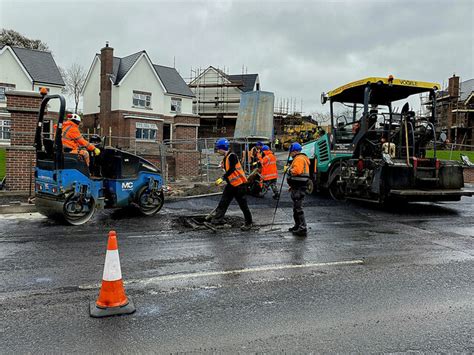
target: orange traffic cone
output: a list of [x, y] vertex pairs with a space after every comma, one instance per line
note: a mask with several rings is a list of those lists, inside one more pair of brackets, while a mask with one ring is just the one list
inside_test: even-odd
[[117, 239], [115, 231], [109, 231], [108, 242], [105, 262], [101, 288], [97, 302], [90, 302], [90, 315], [93, 317], [103, 317], [124, 314], [130, 314], [135, 312], [135, 307], [131, 299], [126, 296], [123, 284], [119, 256]]

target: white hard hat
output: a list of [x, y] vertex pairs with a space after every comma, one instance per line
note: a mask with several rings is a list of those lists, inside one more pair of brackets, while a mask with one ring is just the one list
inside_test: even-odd
[[73, 120], [77, 122], [81, 122], [81, 117], [79, 115], [75, 114], [69, 114], [68, 117], [70, 120]]

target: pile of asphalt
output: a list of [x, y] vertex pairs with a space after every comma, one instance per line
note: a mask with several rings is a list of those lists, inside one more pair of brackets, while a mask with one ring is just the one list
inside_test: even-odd
[[238, 228], [243, 224], [244, 220], [242, 217], [234, 216], [226, 216], [222, 222], [218, 225], [214, 225], [205, 221], [206, 214], [197, 214], [193, 215], [179, 216], [173, 220], [173, 229], [182, 232], [189, 230], [209, 230], [215, 232], [218, 230], [223, 230], [233, 228]]

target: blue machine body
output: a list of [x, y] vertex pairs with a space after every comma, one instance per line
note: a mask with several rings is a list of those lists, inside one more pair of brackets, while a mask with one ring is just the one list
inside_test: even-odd
[[[100, 155], [91, 157], [89, 167], [85, 162], [81, 155], [63, 150], [61, 136], [65, 102], [63, 97], [59, 95], [47, 95], [43, 100], [40, 111], [35, 140], [36, 156], [35, 183], [36, 205], [39, 212], [49, 217], [61, 217], [71, 224], [78, 225], [87, 222], [92, 216], [95, 210], [105, 208], [123, 208], [134, 204], [145, 215], [153, 215], [160, 210], [164, 202], [163, 191], [163, 181], [160, 170], [152, 163], [140, 157], [113, 147], [104, 147], [100, 137], [94, 144], [101, 149]], [[54, 98], [60, 99], [61, 104], [57, 127], [54, 140], [47, 138], [42, 130], [44, 111], [48, 101]]]
[[35, 194], [48, 198], [52, 198], [63, 199], [66, 193], [75, 191], [83, 188], [93, 199], [99, 203], [98, 208], [103, 207], [110, 208], [125, 207], [136, 201], [137, 193], [144, 187], [150, 185], [150, 189], [151, 187], [162, 191], [163, 183], [162, 177], [157, 168], [147, 161], [142, 160], [142, 164], [149, 164], [149, 167], [155, 168], [157, 172], [145, 171], [139, 171], [136, 176], [115, 178], [93, 177], [87, 176], [84, 172], [77, 169], [69, 169], [47, 170], [40, 167], [36, 167], [35, 177]]

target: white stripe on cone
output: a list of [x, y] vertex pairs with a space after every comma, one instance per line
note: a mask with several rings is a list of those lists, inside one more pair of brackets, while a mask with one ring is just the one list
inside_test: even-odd
[[122, 279], [120, 263], [118, 250], [107, 250], [106, 254], [104, 270], [103, 275], [103, 281], [116, 281]]

